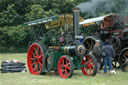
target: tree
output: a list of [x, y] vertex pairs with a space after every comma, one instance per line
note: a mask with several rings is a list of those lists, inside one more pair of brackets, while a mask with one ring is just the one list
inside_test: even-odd
[[53, 11], [49, 10], [50, 11], [46, 11], [40, 6], [42, 5], [33, 4], [35, 5], [32, 5], [30, 12], [31, 13], [27, 13], [26, 16], [26, 17], [29, 21], [39, 19], [44, 18], [55, 15], [55, 13]]
[[21, 22], [19, 21], [20, 17], [19, 14], [17, 14], [16, 10], [13, 9], [14, 5], [13, 4], [8, 6], [6, 11], [0, 12], [0, 22], [1, 20], [0, 26], [11, 26], [14, 25], [12, 26], [19, 24]]

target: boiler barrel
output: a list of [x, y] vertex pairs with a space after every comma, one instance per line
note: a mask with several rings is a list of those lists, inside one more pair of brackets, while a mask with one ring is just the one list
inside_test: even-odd
[[74, 46], [76, 45], [71, 46], [69, 45], [70, 46], [65, 46], [61, 47], [61, 51], [66, 55], [67, 54], [68, 55], [72, 55], [83, 56], [84, 55], [86, 50], [85, 49], [84, 45], [78, 45]]

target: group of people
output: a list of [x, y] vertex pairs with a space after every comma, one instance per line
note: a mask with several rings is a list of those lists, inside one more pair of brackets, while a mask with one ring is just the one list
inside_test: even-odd
[[97, 58], [97, 61], [98, 65], [97, 63], [98, 69], [97, 67], [98, 70], [96, 71], [100, 72], [101, 62], [101, 57], [103, 57], [104, 69], [104, 73], [107, 73], [107, 66], [109, 66], [109, 70], [111, 74], [112, 68], [112, 58], [114, 58], [115, 54], [114, 50], [111, 44], [111, 41], [108, 39], [106, 40], [105, 41], [104, 47], [103, 45], [101, 49], [100, 46], [100, 41], [98, 40], [94, 41], [96, 42], [94, 46], [92, 51], [93, 55]]

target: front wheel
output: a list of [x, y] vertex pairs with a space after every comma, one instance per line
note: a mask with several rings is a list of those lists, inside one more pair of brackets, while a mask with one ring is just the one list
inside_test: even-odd
[[58, 69], [59, 75], [63, 78], [68, 78], [72, 77], [73, 71], [73, 63], [70, 57], [66, 55], [64, 55], [60, 57], [58, 64]]
[[96, 58], [92, 55], [85, 55], [81, 63], [81, 64], [85, 66], [81, 68], [84, 75], [93, 76], [95, 76], [97, 72], [97, 63]]

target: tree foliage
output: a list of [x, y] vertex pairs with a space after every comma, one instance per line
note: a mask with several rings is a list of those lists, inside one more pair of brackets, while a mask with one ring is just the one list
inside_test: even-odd
[[[8, 47], [6, 48], [14, 47], [27, 47], [29, 41], [30, 35], [30, 30], [32, 29], [28, 29], [23, 26], [23, 23], [29, 21], [33, 20], [38, 19], [44, 18], [61, 14], [66, 13], [70, 13], [72, 12], [72, 8], [76, 6], [82, 2], [93, 1], [91, 0], [0, 0], [0, 46], [3, 47]], [[120, 3], [115, 3], [118, 5], [114, 7], [111, 9], [115, 12], [117, 12], [119, 8], [120, 10], [125, 8], [124, 2], [126, 5], [127, 1], [125, 0], [118, 0], [119, 2]], [[85, 19], [93, 16], [87, 13], [83, 13], [82, 15]], [[94, 16], [102, 15], [106, 14], [102, 12], [99, 13]], [[126, 9], [125, 9], [126, 13], [127, 14], [128, 14], [128, 10]]]

